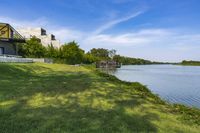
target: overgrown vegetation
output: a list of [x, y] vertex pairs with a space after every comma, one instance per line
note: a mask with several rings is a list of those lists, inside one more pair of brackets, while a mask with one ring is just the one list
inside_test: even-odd
[[69, 64], [79, 64], [83, 62], [84, 62], [84, 50], [80, 49], [78, 44], [75, 41], [67, 43], [63, 45], [59, 48], [54, 48], [52, 44], [51, 44], [47, 47], [46, 47], [41, 44], [39, 39], [35, 37], [33, 37], [24, 44], [19, 46], [19, 54], [24, 57], [37, 58], [52, 58], [57, 62]]
[[36, 58], [41, 58], [46, 56], [48, 47], [47, 49], [41, 44], [39, 39], [35, 37], [31, 38], [30, 40], [26, 41], [26, 43], [22, 45], [19, 45], [19, 54], [25, 57]]
[[178, 105], [170, 105], [164, 102], [160, 102], [160, 98], [154, 95], [144, 86], [138, 83], [134, 83], [121, 81], [115, 77], [101, 72], [90, 66], [78, 67], [59, 64], [34, 64], [0, 64], [0, 131], [8, 133], [18, 132], [20, 133], [27, 132], [55, 132], [84, 133], [103, 132], [107, 133], [116, 132], [122, 133], [143, 132], [183, 132], [198, 133], [200, 130], [200, 117], [199, 110]]

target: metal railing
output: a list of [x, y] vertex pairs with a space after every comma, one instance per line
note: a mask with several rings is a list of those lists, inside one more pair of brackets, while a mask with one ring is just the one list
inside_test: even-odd
[[14, 55], [2, 54], [0, 54], [0, 57], [6, 57], [4, 58], [9, 57], [18, 58], [22, 58], [22, 56]]
[[33, 60], [24, 58], [15, 58], [5, 57], [7, 58], [3, 57], [0, 57], [0, 63], [33, 63]]
[[22, 56], [13, 55], [9, 55], [3, 54], [4, 55], [0, 55], [0, 63], [4, 62], [5, 63], [13, 62], [14, 64], [14, 62], [23, 63], [31, 63], [35, 62], [46, 63], [52, 64], [53, 63], [53, 59], [47, 58], [22, 58]]

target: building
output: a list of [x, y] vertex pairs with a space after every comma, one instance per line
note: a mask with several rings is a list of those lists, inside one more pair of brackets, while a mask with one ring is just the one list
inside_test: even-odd
[[19, 54], [17, 52], [17, 47], [16, 43], [21, 43], [25, 42], [25, 40], [22, 35], [19, 34], [10, 24], [4, 23], [0, 23], [0, 55], [15, 55]]
[[47, 46], [52, 44], [55, 47], [59, 48], [60, 46], [60, 41], [58, 40], [56, 40], [55, 36], [52, 34], [47, 34], [46, 30], [42, 28], [24, 28], [22, 29], [18, 29], [19, 33], [25, 37], [27, 39], [29, 39], [34, 36], [40, 39], [42, 44], [47, 47]]

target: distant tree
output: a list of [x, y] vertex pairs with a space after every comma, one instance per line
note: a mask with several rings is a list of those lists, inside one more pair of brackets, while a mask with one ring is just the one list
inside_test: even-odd
[[184, 60], [180, 63], [183, 65], [193, 65], [200, 66], [200, 61], [196, 61], [190, 60], [186, 61], [188, 60]]
[[114, 60], [121, 63], [125, 65], [136, 65], [137, 64], [138, 65], [146, 64], [150, 64], [154, 63], [152, 62], [151, 61], [138, 58], [125, 57], [125, 56], [116, 55], [113, 57], [113, 61]]
[[30, 40], [26, 41], [26, 43], [22, 45], [20, 45], [19, 50], [19, 55], [23, 56], [24, 57], [36, 58], [40, 58], [45, 57], [46, 53], [46, 48], [41, 44], [40, 39], [36, 38], [37, 37], [32, 37]]
[[110, 59], [109, 56], [109, 50], [108, 49], [100, 48], [96, 48], [98, 49], [94, 48], [90, 50], [89, 53], [96, 58], [100, 60], [106, 60]]
[[109, 51], [109, 56], [112, 60], [113, 58], [116, 54], [116, 50], [113, 49]]
[[120, 55], [115, 55], [113, 58], [114, 61], [118, 62], [122, 62], [122, 59]]

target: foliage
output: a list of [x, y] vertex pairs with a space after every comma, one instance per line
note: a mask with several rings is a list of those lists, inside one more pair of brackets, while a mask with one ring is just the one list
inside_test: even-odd
[[187, 65], [196, 66], [200, 66], [200, 61], [191, 61], [193, 60], [189, 61], [183, 60], [185, 61], [182, 61], [181, 65]]
[[94, 48], [92, 49], [87, 53], [90, 54], [96, 58], [98, 60], [106, 60], [110, 59], [109, 56], [109, 50], [108, 49], [100, 48], [96, 48], [98, 49]]
[[52, 44], [48, 45], [48, 47], [46, 49], [46, 57], [51, 58], [58, 58], [59, 56], [59, 49], [58, 48], [54, 48]]
[[46, 53], [46, 48], [41, 44], [39, 39], [35, 37], [32, 37], [30, 40], [26, 41], [26, 43], [22, 45], [20, 45], [19, 50], [19, 55], [22, 55], [23, 57], [38, 58], [44, 57]]
[[84, 54], [84, 56], [83, 63], [88, 64], [90, 64], [96, 62], [98, 60], [96, 56], [95, 58], [92, 54], [89, 53], [88, 53]]
[[[22, 57], [39, 58], [52, 58], [56, 61], [55, 62], [71, 64], [78, 64], [83, 62], [84, 60], [84, 50], [80, 49], [78, 44], [75, 42], [74, 41], [72, 42], [67, 43], [61, 46], [61, 48], [56, 48], [51, 44], [46, 47], [44, 47], [41, 43], [39, 38], [34, 37], [29, 40], [23, 45], [19, 45], [19, 55], [24, 56]], [[92, 60], [94, 59], [90, 59], [89, 62], [93, 62]]]
[[124, 65], [136, 65], [134, 64], [141, 65], [148, 64], [152, 64], [152, 62], [151, 61], [138, 58], [125, 57], [125, 56], [116, 55], [113, 57], [113, 61], [114, 60], [123, 64]]
[[124, 65], [132, 65], [139, 64], [137, 65], [148, 64], [157, 64], [157, 62], [150, 62], [152, 61], [136, 58], [126, 57], [124, 56], [116, 55], [116, 50], [112, 49], [113, 50], [110, 50], [102, 48], [94, 48], [90, 50], [90, 51], [86, 53], [81, 48], [80, 49], [78, 44], [74, 41], [67, 43], [66, 43], [59, 48], [54, 48], [52, 44], [48, 45], [48, 47], [44, 47], [40, 42], [40, 40], [35, 37], [33, 37], [23, 45], [20, 46], [19, 51], [20, 55], [24, 57], [43, 58], [53, 58], [55, 63], [77, 64], [83, 63], [85, 64], [89, 64], [103, 60], [115, 60], [115, 61], [123, 64]]
[[72, 41], [74, 42], [70, 42], [67, 44], [62, 45], [60, 49], [60, 58], [65, 60], [67, 64], [77, 64], [82, 63], [84, 56], [84, 51], [81, 49], [79, 47], [76, 42]]

